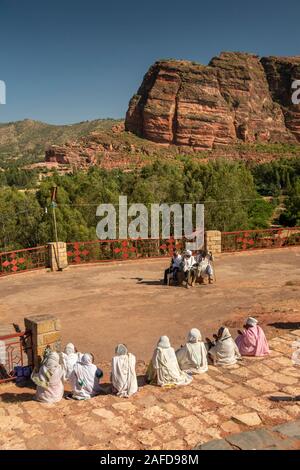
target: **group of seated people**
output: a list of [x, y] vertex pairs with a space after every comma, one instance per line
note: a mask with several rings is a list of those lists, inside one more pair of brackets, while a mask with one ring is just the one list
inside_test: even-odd
[[209, 283], [212, 283], [214, 279], [214, 274], [212, 264], [213, 260], [212, 253], [205, 250], [199, 250], [194, 257], [192, 251], [187, 250], [181, 254], [175, 248], [171, 261], [170, 267], [165, 270], [164, 277], [164, 284], [168, 284], [170, 276], [175, 284], [179, 284], [179, 273], [183, 273], [183, 278], [186, 283], [186, 287], [189, 288], [195, 285], [196, 280], [203, 282], [204, 278], [208, 276]]
[[[263, 356], [269, 354], [269, 349], [265, 334], [255, 318], [249, 317], [245, 323], [243, 331], [239, 331], [235, 342], [228, 328], [223, 326], [219, 329], [217, 334], [213, 335], [213, 341], [206, 337], [206, 342], [203, 341], [200, 331], [195, 328], [191, 329], [188, 335], [186, 343], [177, 350], [173, 349], [167, 336], [160, 337], [147, 370], [147, 379], [148, 383], [160, 386], [170, 386], [188, 385], [193, 380], [192, 375], [204, 373], [208, 370], [208, 361], [217, 366], [233, 365], [244, 356]], [[31, 378], [37, 386], [36, 393], [36, 401], [51, 403], [59, 402], [64, 397], [64, 382], [68, 381], [73, 391], [66, 398], [80, 400], [90, 399], [102, 392], [99, 382], [104, 373], [94, 364], [93, 354], [87, 353], [82, 354], [76, 351], [74, 345], [70, 343], [65, 348], [64, 352], [59, 354], [47, 349], [39, 371], [33, 371]], [[136, 357], [130, 353], [124, 344], [119, 344], [115, 350], [115, 355], [112, 360], [112, 369], [111, 374], [112, 392], [120, 397], [128, 397], [138, 392], [138, 385], [136, 373]]]

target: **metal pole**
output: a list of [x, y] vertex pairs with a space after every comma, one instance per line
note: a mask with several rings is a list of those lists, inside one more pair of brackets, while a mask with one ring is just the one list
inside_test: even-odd
[[56, 244], [56, 255], [57, 267], [60, 272], [62, 269], [60, 266], [59, 253], [58, 238], [57, 225], [55, 207], [56, 209], [56, 203], [53, 201], [51, 205], [52, 205], [53, 213], [54, 231], [55, 238]]

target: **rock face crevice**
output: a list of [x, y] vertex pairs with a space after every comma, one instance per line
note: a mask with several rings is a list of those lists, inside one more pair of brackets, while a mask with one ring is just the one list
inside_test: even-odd
[[299, 77], [300, 57], [279, 59], [273, 58], [261, 58], [251, 54], [225, 52], [212, 59], [208, 66], [186, 61], [167, 60], [159, 61], [150, 67], [137, 94], [130, 100], [125, 123], [125, 129], [152, 141], [164, 144], [176, 144], [182, 146], [189, 146], [199, 149], [210, 149], [223, 145], [228, 145], [238, 141], [251, 142], [259, 141], [266, 142], [295, 142], [300, 139], [300, 107], [291, 103], [291, 80]]

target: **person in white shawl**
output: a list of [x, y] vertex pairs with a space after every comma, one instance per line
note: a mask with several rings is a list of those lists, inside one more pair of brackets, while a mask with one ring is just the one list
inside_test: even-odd
[[77, 352], [76, 351], [75, 347], [72, 343], [68, 343], [65, 348], [63, 353], [62, 351], [61, 354], [61, 364], [63, 368], [64, 374], [64, 380], [69, 380], [69, 378], [73, 370], [76, 363], [81, 359], [82, 355], [81, 353]]
[[197, 374], [206, 372], [208, 369], [207, 355], [207, 351], [203, 341], [199, 329], [193, 328], [189, 332], [186, 344], [176, 351], [176, 355], [180, 369], [190, 374]]
[[76, 363], [72, 372], [69, 378], [69, 381], [72, 387], [72, 398], [79, 400], [89, 399], [94, 396], [100, 393], [101, 389], [100, 390], [99, 379], [103, 376], [103, 372], [99, 369], [93, 363], [93, 356], [88, 353], [84, 353], [80, 361]]
[[217, 335], [214, 335], [215, 340], [212, 344], [208, 338], [209, 345], [211, 346], [209, 350], [209, 354], [213, 361], [214, 365], [232, 365], [236, 363], [238, 359], [241, 359], [241, 356], [237, 346], [230, 333], [228, 328], [222, 326], [219, 330]]
[[54, 352], [51, 352], [45, 356], [45, 358], [38, 372], [34, 371], [31, 376], [32, 381], [37, 385], [35, 399], [40, 402], [47, 403], [54, 403], [59, 402], [62, 398], [64, 393], [63, 378], [63, 370], [59, 362], [60, 358], [58, 353]]
[[185, 372], [180, 370], [174, 349], [172, 348], [168, 336], [162, 336], [159, 340], [147, 372], [149, 382], [161, 386], [188, 385], [192, 381], [192, 377]]
[[128, 397], [132, 395], [138, 391], [138, 386], [136, 373], [135, 368], [136, 363], [136, 359], [134, 355], [128, 352], [128, 350], [126, 346], [120, 343], [115, 350], [116, 355], [112, 358], [112, 368], [111, 379], [113, 390], [118, 396], [123, 397]]

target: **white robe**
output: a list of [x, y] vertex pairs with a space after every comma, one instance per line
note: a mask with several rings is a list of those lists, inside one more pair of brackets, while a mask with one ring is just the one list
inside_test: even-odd
[[117, 391], [117, 395], [121, 397], [128, 397], [132, 395], [138, 391], [138, 386], [136, 373], [135, 368], [136, 363], [136, 359], [134, 355], [130, 353], [127, 354], [117, 355], [113, 357], [112, 362], [112, 371], [111, 378], [113, 387]]
[[241, 358], [238, 347], [233, 339], [230, 335], [229, 330], [225, 327], [222, 337], [218, 340], [217, 340], [215, 345], [209, 350], [210, 355], [212, 356], [215, 364], [218, 365], [231, 365], [236, 364], [237, 360]]
[[97, 369], [96, 365], [92, 364], [83, 364], [80, 362], [76, 363], [72, 372], [69, 379], [72, 387], [72, 394], [73, 398], [80, 400], [85, 399], [89, 399], [94, 396], [100, 393], [99, 379], [96, 375]]
[[156, 374], [157, 383], [159, 386], [174, 385], [188, 385], [193, 379], [183, 371], [180, 370], [174, 349], [171, 347], [165, 348], [157, 347], [154, 352], [152, 360], [152, 365]]
[[61, 363], [63, 368], [64, 374], [64, 380], [69, 380], [71, 374], [74, 368], [75, 364], [79, 361], [80, 361], [82, 354], [80, 353], [76, 353], [76, 352], [68, 354], [61, 352]]
[[176, 355], [180, 369], [188, 373], [193, 374], [205, 373], [208, 369], [207, 355], [207, 351], [203, 342], [201, 340], [196, 342], [187, 342], [186, 345], [182, 347], [176, 351]]

